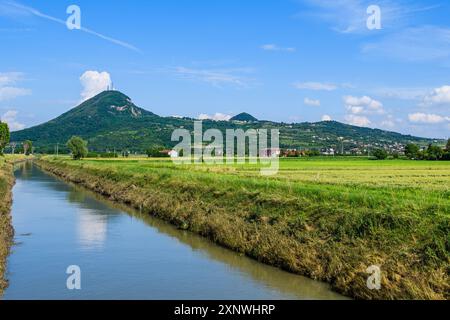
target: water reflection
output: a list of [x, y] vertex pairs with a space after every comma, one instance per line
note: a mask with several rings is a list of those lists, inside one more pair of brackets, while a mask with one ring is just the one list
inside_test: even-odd
[[107, 217], [103, 215], [96, 215], [95, 210], [85, 209], [81, 209], [77, 211], [79, 216], [77, 225], [78, 231], [79, 243], [84, 249], [89, 250], [101, 249], [103, 246], [107, 236]]
[[102, 248], [107, 237], [107, 231], [108, 219], [113, 219], [117, 215], [115, 210], [107, 210], [108, 208], [96, 201], [90, 196], [87, 195], [85, 190], [73, 186], [68, 193], [67, 200], [71, 203], [76, 204], [78, 208], [77, 213], [78, 218], [77, 227], [78, 240], [82, 248], [86, 250], [98, 250]]
[[32, 171], [33, 165], [32, 161], [24, 161], [22, 162], [16, 163], [14, 166], [14, 170], [20, 170], [20, 173], [21, 179], [26, 180], [30, 178], [32, 174]]

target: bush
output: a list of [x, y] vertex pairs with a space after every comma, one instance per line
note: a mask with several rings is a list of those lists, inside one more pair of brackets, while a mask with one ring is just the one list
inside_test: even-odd
[[389, 154], [385, 151], [387, 150], [381, 149], [377, 149], [373, 151], [373, 156], [378, 160], [383, 160], [387, 159], [388, 155]]
[[87, 153], [86, 158], [99, 158], [100, 156], [98, 153], [94, 152], [88, 152], [88, 155]]
[[170, 157], [170, 155], [166, 153], [162, 153], [163, 149], [159, 148], [150, 148], [146, 150], [146, 153], [149, 158], [151, 157], [158, 158], [165, 158]]
[[101, 153], [100, 156], [102, 158], [118, 158], [118, 154], [116, 153]]
[[313, 149], [314, 150], [309, 150], [305, 152], [306, 156], [311, 157], [316, 157], [321, 155], [320, 152], [320, 151]]

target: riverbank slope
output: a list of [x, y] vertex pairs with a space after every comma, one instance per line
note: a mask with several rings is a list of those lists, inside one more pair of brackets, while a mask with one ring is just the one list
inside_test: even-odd
[[7, 285], [7, 281], [5, 277], [6, 269], [6, 262], [13, 240], [14, 231], [12, 225], [12, 221], [10, 213], [12, 198], [11, 191], [14, 184], [14, 179], [11, 159], [7, 159], [4, 157], [0, 157], [0, 297], [2, 296], [3, 292]]
[[[249, 166], [236, 167], [202, 166], [175, 166], [169, 161], [105, 160], [77, 161], [44, 157], [36, 162], [40, 167], [68, 181], [79, 184], [119, 202], [124, 203], [161, 218], [181, 228], [198, 233], [221, 245], [271, 265], [318, 280], [329, 282], [335, 290], [348, 296], [361, 299], [449, 299], [449, 265], [450, 201], [446, 184], [450, 179], [450, 167], [445, 164], [394, 161], [388, 162], [309, 163], [305, 162], [282, 161], [280, 174], [273, 178], [259, 177], [257, 168]], [[369, 289], [367, 268], [375, 265], [381, 268], [381, 290]]]

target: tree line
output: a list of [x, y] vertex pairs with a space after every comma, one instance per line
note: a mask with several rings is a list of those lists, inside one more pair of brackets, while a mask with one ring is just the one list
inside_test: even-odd
[[[10, 142], [10, 132], [8, 124], [0, 121], [0, 156], [3, 156], [4, 150], [6, 147]], [[28, 155], [32, 154], [33, 150], [33, 145], [32, 141], [28, 140], [27, 140], [18, 145], [18, 146], [15, 144], [11, 146], [13, 154], [17, 151], [17, 153], [22, 153], [26, 155]]]
[[[404, 151], [406, 159], [415, 160], [446, 161], [450, 160], [450, 139], [448, 139], [446, 146], [442, 148], [436, 145], [429, 144], [427, 148], [422, 150], [419, 145], [411, 143], [406, 145]], [[386, 160], [389, 156], [388, 152], [384, 149], [377, 149], [372, 152], [372, 156], [379, 160]], [[391, 154], [395, 159], [400, 157], [398, 153]]]
[[410, 144], [406, 145], [405, 150], [405, 155], [408, 159], [417, 160], [446, 160], [446, 161], [450, 160], [450, 139], [447, 140], [446, 147], [442, 148], [438, 146], [430, 144], [427, 149], [421, 150], [419, 146], [415, 144]]
[[[419, 145], [411, 143], [406, 145], [404, 151], [406, 158], [413, 160], [431, 160], [435, 161], [439, 160], [450, 161], [450, 139], [447, 140], [446, 146], [442, 148], [436, 145], [430, 144], [427, 148], [422, 150]], [[88, 142], [77, 136], [73, 136], [67, 141], [66, 145], [70, 151], [73, 159], [78, 160], [84, 158], [89, 157], [88, 146], [87, 148]], [[10, 133], [8, 124], [0, 121], [0, 155], [3, 155], [4, 150], [10, 141]], [[19, 153], [23, 153], [29, 156], [33, 151], [33, 143], [29, 140], [25, 140], [17, 150]], [[150, 157], [168, 157], [169, 155], [163, 151], [163, 148], [150, 148], [146, 150], [146, 154]], [[372, 154], [376, 159], [383, 160], [387, 159], [389, 155], [387, 151], [383, 149], [377, 149], [372, 152]], [[321, 154], [317, 151], [315, 152], [308, 152], [302, 156], [316, 156]], [[291, 153], [282, 154], [284, 155], [282, 156], [291, 157], [295, 155]], [[127, 152], [122, 152], [123, 157], [127, 157], [129, 153]], [[399, 158], [399, 154], [393, 154], [393, 158]], [[118, 157], [117, 153], [115, 153], [110, 157]], [[13, 150], [17, 146], [12, 146]], [[97, 153], [95, 157], [99, 157]]]

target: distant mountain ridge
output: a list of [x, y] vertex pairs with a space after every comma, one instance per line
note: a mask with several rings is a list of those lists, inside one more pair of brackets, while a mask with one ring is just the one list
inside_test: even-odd
[[[57, 142], [63, 150], [66, 142], [72, 135], [77, 135], [88, 141], [90, 150], [96, 151], [127, 150], [137, 152], [142, 152], [148, 148], [157, 146], [167, 148], [173, 147], [176, 143], [171, 141], [172, 132], [178, 128], [185, 128], [192, 131], [194, 119], [169, 117], [161, 117], [134, 104], [129, 97], [118, 91], [105, 91], [54, 119], [40, 125], [11, 133], [11, 141], [20, 142], [30, 139], [38, 152], [52, 153]], [[304, 149], [336, 149], [341, 150], [343, 144], [346, 151], [361, 149], [368, 145], [374, 147], [397, 148], [401, 145], [411, 142], [425, 145], [434, 141], [432, 139], [420, 138], [376, 129], [357, 127], [333, 121], [310, 123], [289, 124], [258, 120], [247, 113], [242, 113], [228, 121], [217, 121], [207, 120], [203, 121], [203, 129], [214, 128], [224, 131], [228, 129], [280, 129], [280, 144], [281, 148]]]

